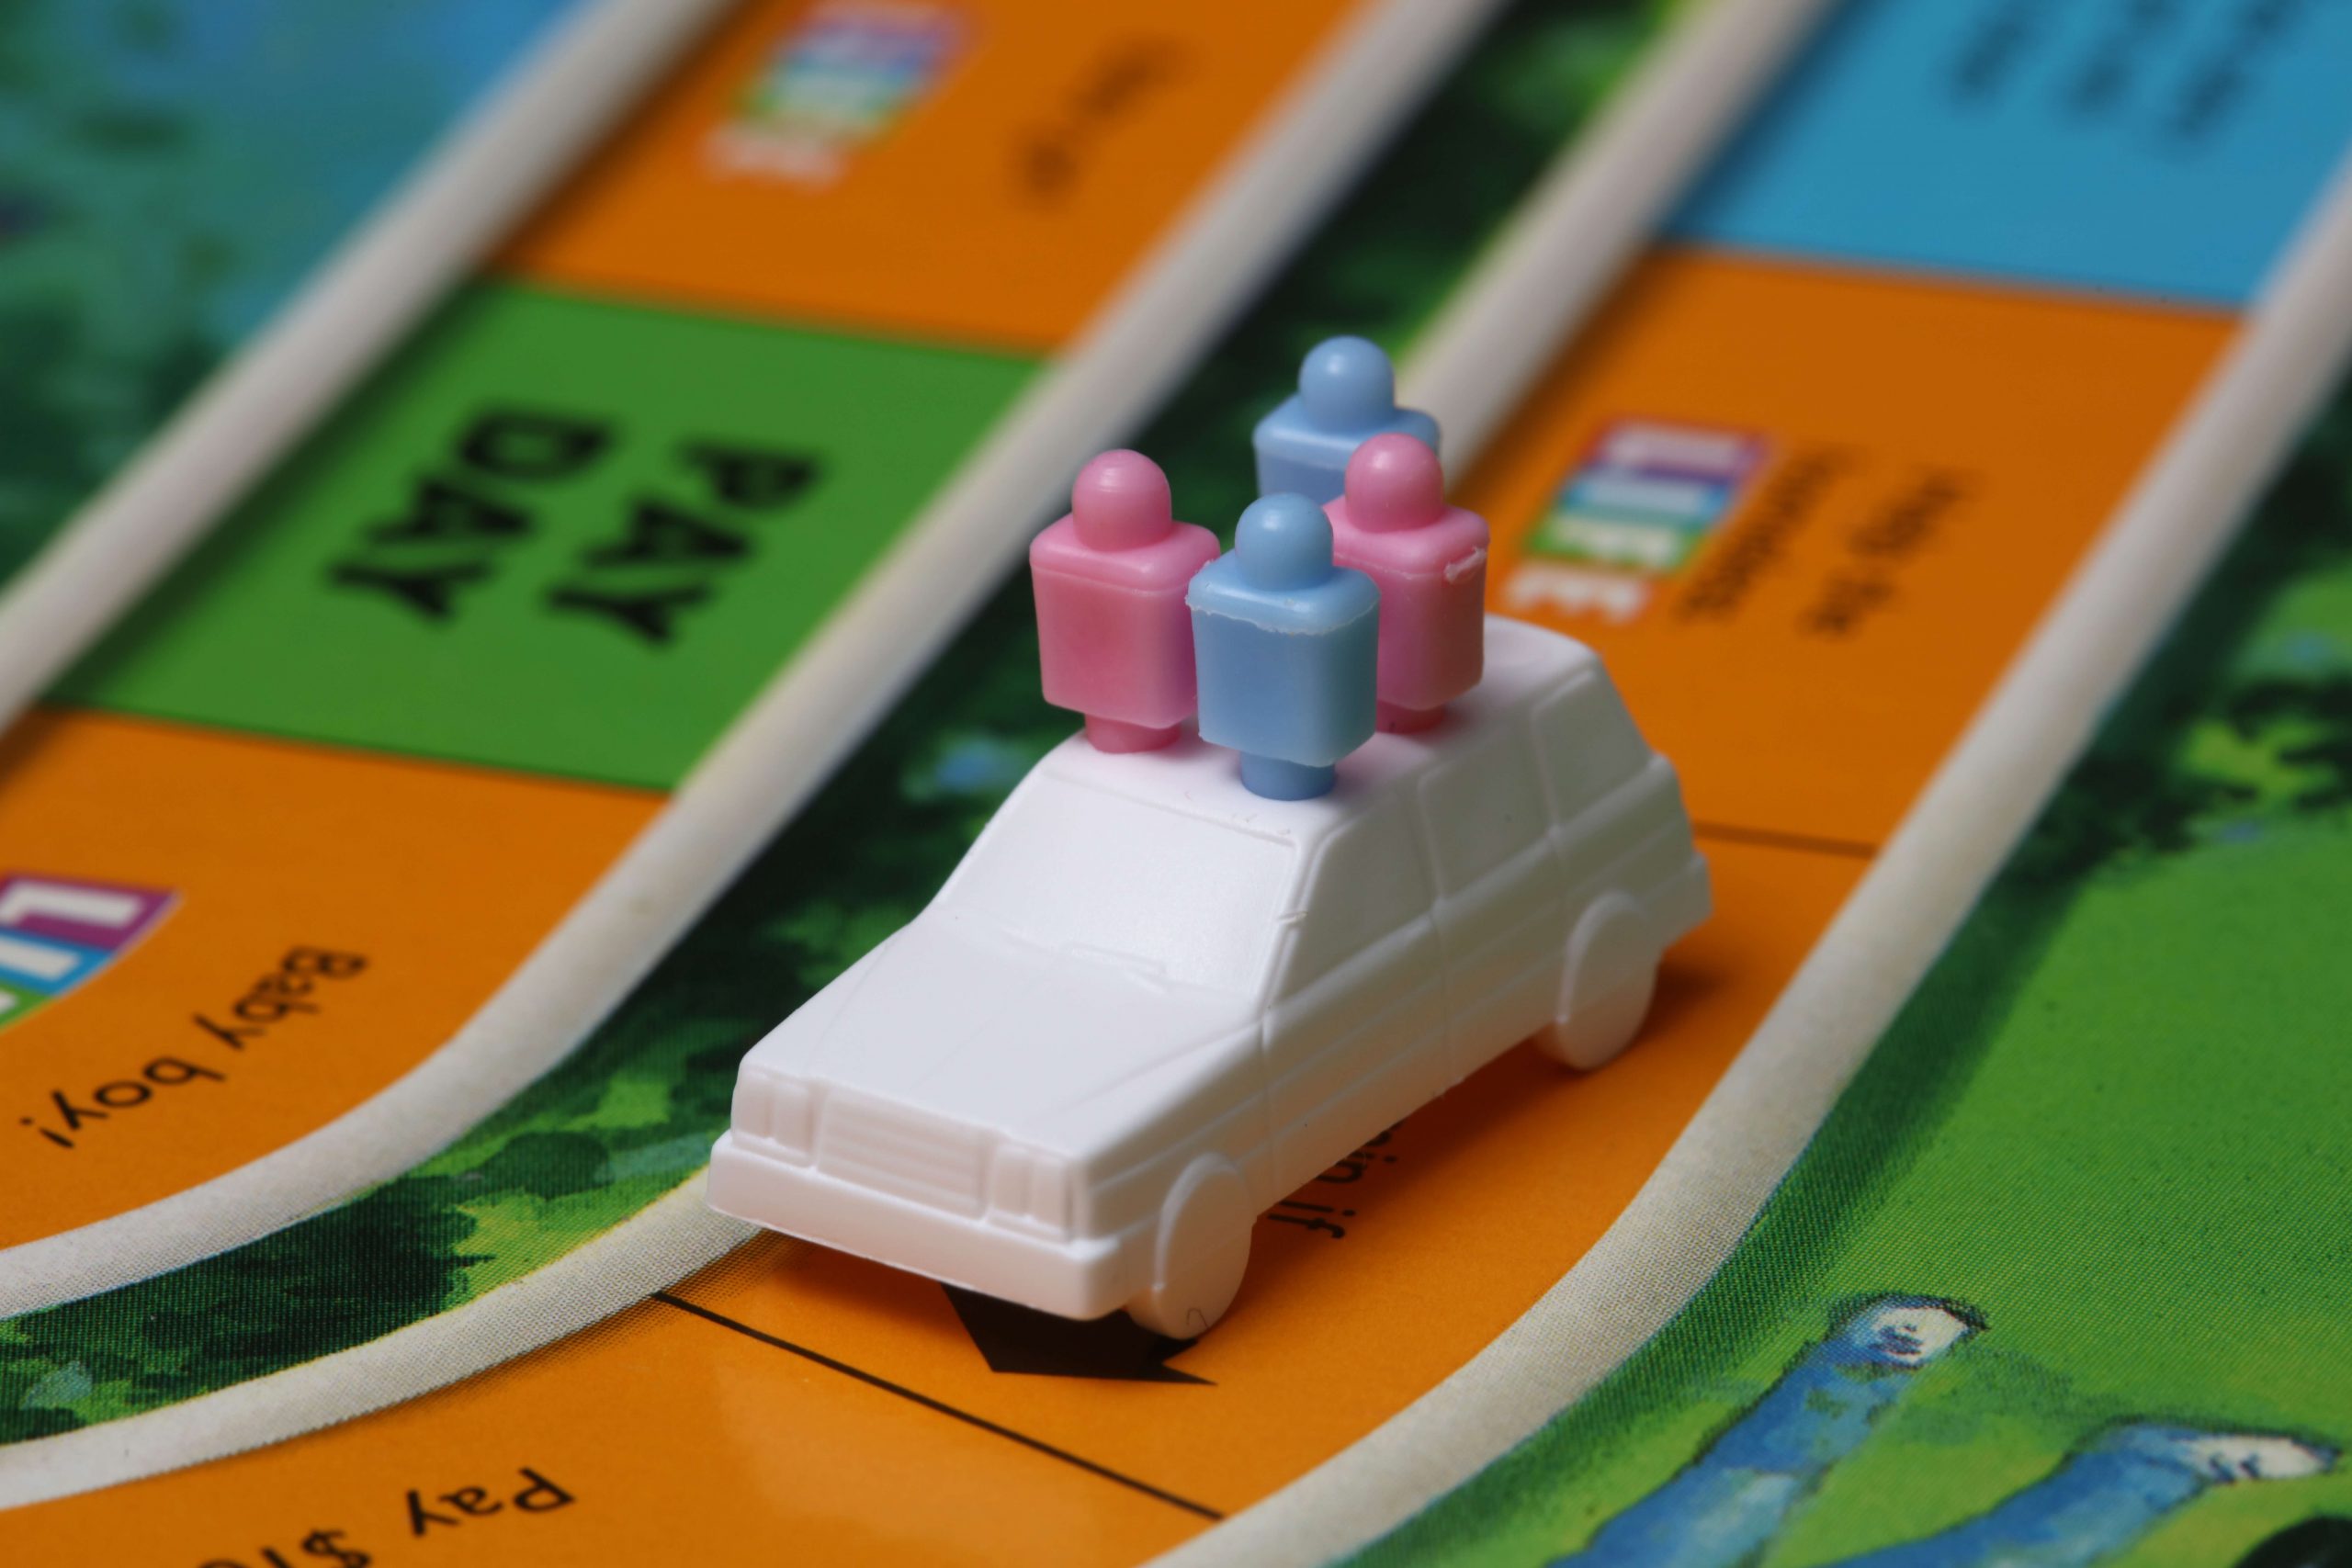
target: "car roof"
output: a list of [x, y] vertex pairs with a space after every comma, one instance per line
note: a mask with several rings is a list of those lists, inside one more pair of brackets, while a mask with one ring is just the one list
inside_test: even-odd
[[[970, 919], [953, 894], [962, 868], [938, 900], [890, 942], [826, 991], [834, 1005], [804, 1010], [776, 1027], [748, 1058], [775, 1071], [808, 1075], [870, 1099], [993, 1129], [1006, 1136], [1079, 1157], [1129, 1133], [1167, 1105], [1208, 1089], [1234, 1071], [1258, 1002], [1247, 997], [1137, 977], [1112, 964], [1068, 964], [1066, 953], [1047, 963], [1017, 939]], [[1074, 786], [1291, 845], [1303, 871], [1321, 841], [1431, 769], [1525, 716], [1535, 705], [1600, 671], [1599, 660], [1579, 642], [1518, 623], [1488, 617], [1486, 677], [1436, 728], [1412, 736], [1380, 734], [1340, 763], [1338, 787], [1319, 799], [1284, 802], [1254, 795], [1240, 784], [1234, 753], [1191, 735], [1151, 753], [1104, 754], [1075, 736], [1039, 762], [988, 830], [993, 840], [1012, 812], [1048, 823]], [[1041, 1029], [1025, 1010], [1047, 1003], [1079, 1021], [1067, 1028]], [[978, 977], [948, 993], [921, 981], [945, 967]]]
[[1044, 779], [1071, 784], [1225, 825], [1238, 830], [1312, 847], [1408, 779], [1459, 753], [1467, 743], [1565, 687], [1580, 672], [1600, 671], [1600, 659], [1584, 644], [1559, 634], [1498, 615], [1487, 615], [1484, 675], [1478, 687], [1448, 705], [1447, 717], [1433, 729], [1411, 735], [1379, 733], [1338, 764], [1338, 785], [1326, 795], [1294, 802], [1253, 795], [1241, 784], [1234, 751], [1199, 740], [1190, 730], [1172, 745], [1148, 753], [1102, 753], [1079, 735], [1064, 742], [1041, 761], [1022, 795]]

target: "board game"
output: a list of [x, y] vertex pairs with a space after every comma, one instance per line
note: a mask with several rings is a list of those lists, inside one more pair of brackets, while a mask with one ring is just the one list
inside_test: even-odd
[[[1731, 36], [1739, 5], [1655, 6], [1134, 7], [1082, 27], [1048, 6], [826, 4], [736, 10], [508, 243], [14, 728], [1, 786], [0, 1541], [26, 1562], [599, 1562], [781, 1551], [796, 1561], [1822, 1562], [2314, 1562], [2346, 1512], [2341, 1003], [2348, 487], [2339, 376], [2352, 323], [2347, 18], [2324, 5], [1867, 1], [1770, 19], [1803, 46], [1591, 316], [1456, 457], [1453, 497], [1492, 524], [1489, 607], [1589, 642], [1682, 777], [1717, 912], [1669, 954], [1650, 1027], [1622, 1061], [1578, 1077], [1521, 1048], [1369, 1142], [1264, 1215], [1232, 1314], [1197, 1341], [1050, 1318], [717, 1217], [700, 1181], [746, 1046], [922, 908], [1016, 779], [1072, 725], [1036, 695], [1036, 623], [1013, 552], [1086, 448], [1127, 440], [1166, 467], [1181, 513], [1229, 534], [1250, 489], [1248, 433], [1322, 336], [1374, 337], [1441, 414], [1514, 292], [1545, 171], [1606, 97]], [[885, 29], [892, 69], [846, 120], [808, 80], [831, 28]], [[1193, 301], [1184, 247], [1227, 248], [1271, 202], [1299, 238], [1248, 252], [1246, 291]]]

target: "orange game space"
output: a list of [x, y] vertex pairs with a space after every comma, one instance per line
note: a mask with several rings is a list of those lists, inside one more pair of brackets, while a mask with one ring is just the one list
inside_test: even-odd
[[[1602, 653], [1650, 741], [1677, 763], [1694, 819], [1721, 827], [1875, 846], [1891, 832], [2236, 330], [2232, 317], [1668, 250], [1641, 266], [1522, 409], [1463, 488], [1462, 503], [1487, 513], [1495, 530], [1488, 594], [1497, 606], [1581, 637]], [[1560, 610], [1511, 592], [1529, 534], [1557, 485], [1603, 425], [1634, 416], [1759, 435], [1770, 453], [1738, 509], [1632, 622]], [[1856, 547], [1907, 525], [1900, 551]], [[1863, 576], [1882, 592], [1860, 601], [1848, 586]]]
[[[0, 793], [0, 868], [170, 890], [178, 901], [159, 927], [106, 973], [1, 1031], [0, 1246], [48, 1236], [168, 1196], [250, 1162], [363, 1102], [446, 1042], [614, 858], [657, 807], [651, 795], [425, 763], [76, 712], [49, 712], [17, 725], [0, 757], [10, 787]], [[42, 1127], [69, 1134], [70, 1148], [38, 1134]]]
[[733, 166], [724, 148], [741, 96], [768, 52], [809, 6], [805, 0], [772, 0], [743, 8], [644, 109], [627, 139], [573, 181], [508, 247], [502, 267], [543, 283], [642, 299], [847, 325], [890, 334], [1050, 352], [1077, 333], [1261, 118], [1286, 108], [1282, 91], [1332, 39], [1350, 0], [1260, 6], [1238, 0], [1135, 0], [1116, 6], [1076, 7], [1046, 0], [987, 0], [961, 10], [967, 34], [947, 53], [934, 90], [877, 140], [853, 152], [854, 175], [828, 182], [766, 177]]

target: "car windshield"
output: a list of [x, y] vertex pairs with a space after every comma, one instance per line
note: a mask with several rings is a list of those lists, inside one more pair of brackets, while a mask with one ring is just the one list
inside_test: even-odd
[[1294, 846], [1063, 780], [1039, 777], [994, 823], [951, 883], [944, 905], [1023, 941], [1078, 956], [1091, 956], [1184, 984], [1254, 997], [1264, 983], [1297, 856]]

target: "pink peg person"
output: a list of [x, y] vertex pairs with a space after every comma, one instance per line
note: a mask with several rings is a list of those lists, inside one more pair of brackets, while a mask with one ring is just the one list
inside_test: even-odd
[[1097, 455], [1081, 468], [1071, 491], [1071, 512], [1044, 531], [1031, 545], [1030, 562], [1039, 629], [1044, 697], [1049, 704], [1084, 715], [1087, 738], [1101, 751], [1125, 752], [1156, 749], [1172, 742], [1196, 705], [1195, 668], [1186, 591], [1193, 573], [1220, 554], [1216, 537], [1205, 528], [1174, 520], [1169, 482], [1157, 464], [1135, 451], [1114, 450]]
[[1358, 447], [1346, 467], [1343, 495], [1325, 507], [1333, 527], [1335, 563], [1370, 575], [1381, 592], [1377, 671], [1377, 726], [1384, 732], [1412, 732], [1438, 723], [1447, 703], [1476, 687], [1483, 672], [1485, 580], [1490, 530], [1476, 513], [1445, 504], [1441, 463], [1431, 448], [1412, 435], [1392, 433], [1373, 437]]

